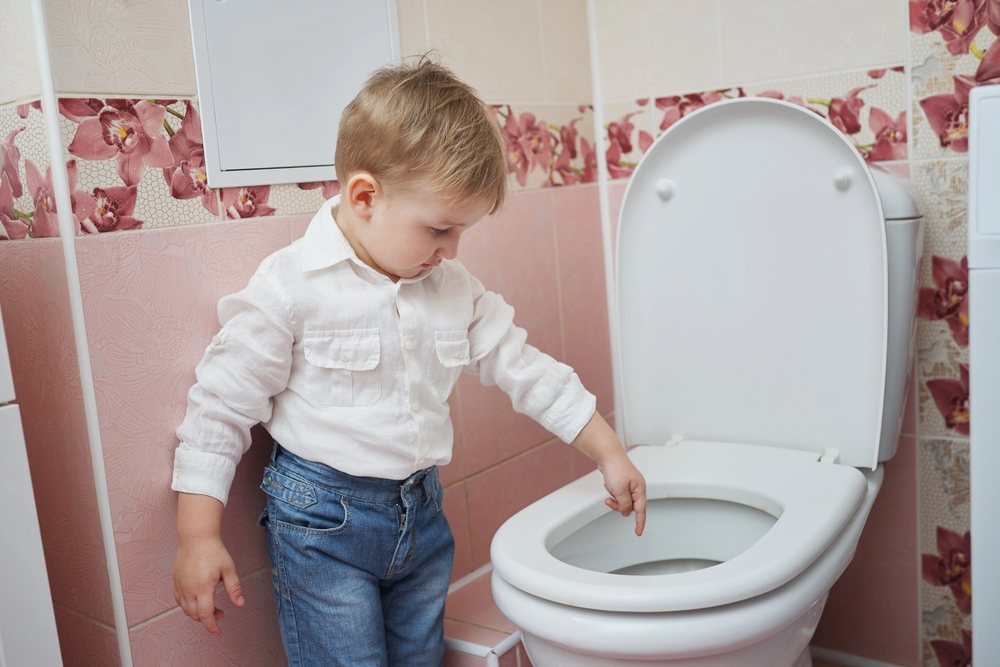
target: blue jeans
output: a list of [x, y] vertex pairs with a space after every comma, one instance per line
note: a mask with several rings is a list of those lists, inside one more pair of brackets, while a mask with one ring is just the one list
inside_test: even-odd
[[259, 525], [265, 526], [281, 635], [290, 667], [336, 667], [441, 666], [444, 654], [443, 633], [444, 609], [455, 543], [442, 509], [443, 494], [436, 467], [424, 469], [401, 481], [348, 475], [323, 464], [302, 459], [276, 444], [260, 488], [267, 494]]

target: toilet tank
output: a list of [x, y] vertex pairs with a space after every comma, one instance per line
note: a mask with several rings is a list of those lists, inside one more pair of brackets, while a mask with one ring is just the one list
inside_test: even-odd
[[922, 214], [913, 194], [891, 174], [877, 165], [870, 166], [879, 193], [886, 224], [888, 287], [888, 318], [886, 376], [882, 427], [877, 461], [886, 461], [895, 455], [902, 427], [913, 370], [916, 338], [916, 311], [919, 293], [922, 247]]

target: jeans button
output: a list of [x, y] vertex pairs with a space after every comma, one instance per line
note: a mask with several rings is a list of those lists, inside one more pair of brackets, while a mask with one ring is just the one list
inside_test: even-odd
[[266, 486], [270, 485], [271, 481], [271, 479], [269, 475], [265, 475], [263, 481], [263, 485]]

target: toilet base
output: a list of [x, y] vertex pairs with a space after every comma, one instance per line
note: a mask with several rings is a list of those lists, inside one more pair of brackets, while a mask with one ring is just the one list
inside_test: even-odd
[[812, 658], [809, 652], [809, 644], [823, 611], [827, 596], [825, 594], [819, 601], [788, 626], [760, 642], [722, 653], [689, 657], [631, 658], [620, 656], [587, 655], [545, 640], [522, 629], [521, 639], [534, 667], [563, 667], [571, 665], [575, 667], [812, 667]]
[[671, 658], [649, 658], [591, 655], [578, 652], [540, 638], [522, 629], [522, 642], [534, 667], [563, 667], [571, 665], [575, 667], [812, 667], [809, 643], [819, 622], [827, 598], [825, 594], [819, 601], [793, 622], [777, 633], [753, 644], [719, 654]]

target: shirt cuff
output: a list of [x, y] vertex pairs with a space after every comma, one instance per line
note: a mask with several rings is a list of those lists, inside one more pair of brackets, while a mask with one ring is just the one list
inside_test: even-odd
[[584, 388], [576, 373], [573, 373], [567, 385], [559, 397], [546, 413], [540, 423], [550, 432], [568, 444], [572, 442], [593, 416], [596, 410], [596, 397]]
[[171, 488], [175, 491], [210, 496], [220, 500], [225, 507], [227, 503], [229, 490], [235, 474], [235, 466], [228, 458], [214, 453], [186, 449], [182, 443], [176, 450]]

